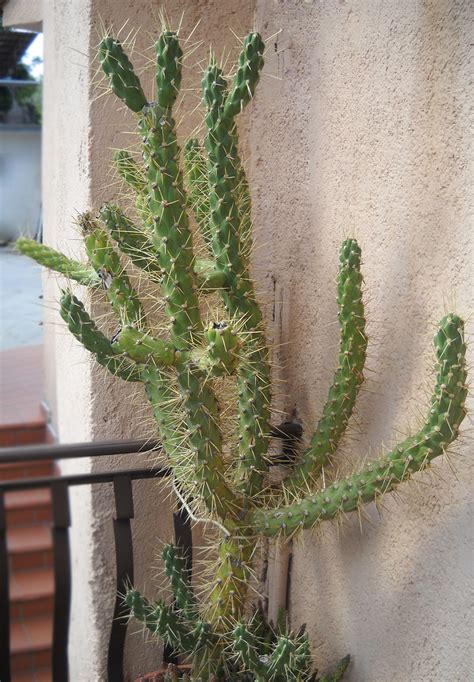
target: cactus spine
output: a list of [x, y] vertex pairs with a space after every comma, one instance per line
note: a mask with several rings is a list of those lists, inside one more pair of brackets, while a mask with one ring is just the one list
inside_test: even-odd
[[[307, 448], [297, 456], [279, 492], [267, 493], [268, 450], [270, 437], [270, 366], [262, 316], [248, 268], [251, 243], [250, 194], [238, 150], [237, 117], [254, 96], [263, 64], [264, 45], [259, 33], [251, 32], [244, 41], [234, 77], [229, 84], [218, 65], [212, 60], [201, 78], [206, 130], [204, 142], [190, 138], [184, 148], [184, 175], [172, 112], [182, 78], [182, 53], [176, 33], [164, 30], [155, 45], [157, 100], [149, 104], [124, 48], [109, 35], [100, 44], [99, 58], [112, 90], [135, 114], [143, 146], [143, 163], [124, 150], [113, 157], [118, 174], [135, 194], [136, 221], [112, 203], [102, 207], [95, 218], [87, 213], [80, 218], [88, 264], [71, 260], [55, 250], [26, 239], [17, 241], [17, 250], [93, 291], [104, 291], [120, 330], [109, 340], [90, 317], [79, 298], [64, 291], [59, 310], [73, 336], [110, 372], [125, 380], [143, 383], [173, 475], [173, 485], [195, 514], [219, 527], [219, 538], [214, 550], [217, 560], [211, 583], [202, 588], [204, 599], [195, 594], [182, 557], [173, 545], [164, 546], [163, 561], [174, 598], [172, 606], [163, 601], [151, 602], [131, 588], [124, 598], [132, 614], [152, 633], [193, 661], [193, 679], [314, 680], [307, 634], [268, 624], [258, 610], [249, 621], [245, 609], [258, 536], [286, 538], [375, 501], [430, 464], [457, 436], [465, 414], [466, 376], [463, 321], [452, 313], [442, 319], [435, 339], [437, 378], [426, 421], [419, 431], [352, 475], [337, 479], [325, 488], [323, 470], [328, 468], [348, 425], [363, 378], [367, 341], [362, 293], [361, 250], [355, 239], [346, 239], [341, 246], [337, 291], [340, 331], [340, 347], [337, 367], [321, 418]], [[169, 333], [162, 339], [149, 320], [127, 273], [127, 261], [140, 271], [163, 300]], [[233, 383], [236, 393], [234, 429], [226, 429], [218, 387], [217, 378]], [[227, 320], [216, 322], [203, 312], [209, 293], [219, 292]], [[205, 258], [196, 258], [190, 219], [193, 215], [207, 252]], [[333, 673], [320, 679], [328, 682], [341, 680], [350, 661], [346, 656]], [[170, 669], [168, 679], [177, 679], [177, 672]], [[233, 430], [228, 444], [224, 435]]]

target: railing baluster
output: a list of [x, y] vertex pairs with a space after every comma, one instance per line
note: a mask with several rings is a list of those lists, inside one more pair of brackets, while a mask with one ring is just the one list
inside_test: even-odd
[[116, 514], [114, 521], [114, 530], [116, 561], [116, 597], [108, 653], [108, 682], [123, 682], [123, 657], [127, 623], [127, 611], [122, 602], [122, 597], [127, 586], [133, 583], [133, 547], [130, 520], [134, 515], [132, 480], [130, 475], [122, 474], [113, 477]]
[[55, 585], [52, 658], [53, 682], [63, 682], [68, 679], [68, 642], [71, 599], [71, 571], [69, 537], [69, 527], [71, 523], [68, 486], [66, 482], [59, 479], [51, 484], [53, 515], [53, 525], [52, 529], [54, 553], [54, 581]]
[[5, 500], [4, 493], [0, 489], [0, 680], [3, 682], [10, 682], [11, 677], [10, 668], [10, 620], [9, 597], [9, 576], [6, 531], [6, 523]]

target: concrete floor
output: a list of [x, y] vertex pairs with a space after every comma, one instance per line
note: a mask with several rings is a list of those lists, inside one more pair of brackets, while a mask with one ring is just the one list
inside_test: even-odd
[[40, 296], [42, 291], [41, 276], [41, 267], [37, 265], [31, 260], [16, 253], [12, 247], [0, 247], [0, 351], [22, 346], [38, 345], [42, 343], [43, 334], [41, 325], [42, 311]]

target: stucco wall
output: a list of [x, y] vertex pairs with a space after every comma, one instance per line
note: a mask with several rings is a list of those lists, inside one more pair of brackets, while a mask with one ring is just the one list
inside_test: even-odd
[[[473, 3], [457, 1], [275, 2], [259, 1], [256, 22], [266, 36], [282, 29], [267, 53], [267, 72], [279, 78], [263, 78], [251, 115], [251, 170], [255, 216], [266, 261], [267, 289], [276, 288], [282, 300], [282, 361], [287, 367], [286, 411], [296, 408], [309, 429], [322, 407], [334, 364], [337, 345], [335, 283], [339, 245], [345, 236], [356, 236], [362, 248], [370, 343], [367, 379], [344, 451], [345, 459], [355, 463], [418, 425], [432, 380], [432, 337], [437, 320], [454, 306], [465, 318], [473, 315], [472, 169], [468, 122], [470, 100], [468, 65], [469, 35], [473, 34]], [[465, 680], [472, 675], [472, 618], [468, 609], [468, 587], [472, 572], [472, 508], [468, 502], [471, 449], [466, 438], [456, 447], [449, 463], [437, 461], [432, 475], [421, 475], [398, 496], [387, 499], [383, 520], [372, 508], [360, 531], [358, 518], [353, 518], [341, 532], [332, 527], [321, 537], [306, 536], [294, 549], [291, 597], [292, 623], [307, 622], [321, 665], [347, 652], [353, 653], [350, 682]]]
[[[266, 72], [246, 119], [251, 122], [247, 147], [257, 229], [256, 276], [268, 302], [269, 321], [275, 311], [275, 337], [284, 344], [278, 353], [288, 384], [281, 403], [290, 414], [295, 407], [306, 425], [312, 424], [321, 408], [334, 363], [337, 344], [335, 286], [338, 247], [344, 236], [356, 234], [363, 250], [371, 343], [367, 381], [344, 453], [353, 463], [416, 424], [430, 381], [431, 339], [436, 321], [453, 305], [466, 317], [472, 312], [472, 206], [469, 191], [473, 171], [468, 151], [468, 38], [474, 25], [471, 2], [394, 0], [315, 2], [257, 0], [256, 21], [265, 38], [282, 29], [269, 43]], [[372, 509], [361, 533], [355, 518], [339, 534], [331, 527], [322, 538], [306, 537], [294, 550], [291, 596], [292, 623], [307, 622], [321, 666], [348, 651], [355, 656], [349, 679], [355, 682], [468, 680], [472, 663], [468, 643], [472, 627], [466, 601], [472, 570], [468, 497], [469, 452], [466, 443], [454, 449], [466, 458], [452, 457], [457, 479], [446, 462], [436, 463], [433, 476], [422, 475], [396, 499], [390, 497], [383, 521]], [[109, 148], [130, 144], [122, 132], [131, 122], [110, 100], [95, 98], [89, 61], [101, 20], [146, 29], [137, 39], [137, 51], [153, 42], [149, 32], [160, 22], [150, 21], [152, 2], [79, 1], [45, 3], [45, 231], [47, 241], [75, 253], [80, 249], [70, 217], [113, 196], [119, 188], [108, 185]], [[74, 504], [76, 601], [71, 643], [72, 681], [104, 680], [104, 653], [108, 636], [102, 616], [113, 600], [110, 524], [110, 496], [82, 491]], [[131, 393], [92, 368], [89, 360], [50, 315], [46, 329], [49, 362], [57, 367], [55, 415], [62, 442], [137, 435], [144, 426]], [[185, 25], [191, 26], [202, 17], [195, 39], [213, 40], [217, 52], [232, 40], [227, 25], [242, 35], [254, 19], [252, 2], [173, 2], [172, 13], [177, 19], [186, 6]], [[168, 520], [159, 513], [159, 533], [156, 500], [144, 491], [135, 526], [142, 550], [137, 582], [151, 591], [157, 535], [166, 536]], [[154, 651], [136, 636], [126, 655], [130, 673], [147, 668]], [[48, 301], [57, 298], [57, 290], [48, 285]]]

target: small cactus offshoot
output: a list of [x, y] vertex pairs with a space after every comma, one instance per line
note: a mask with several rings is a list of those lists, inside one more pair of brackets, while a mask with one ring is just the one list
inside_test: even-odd
[[[135, 198], [131, 216], [114, 203], [102, 206], [96, 215], [88, 214], [79, 217], [88, 263], [74, 262], [51, 248], [23, 238], [17, 242], [18, 251], [90, 290], [90, 295], [106, 296], [119, 329], [110, 339], [70, 291], [62, 293], [60, 314], [74, 337], [111, 373], [126, 381], [144, 384], [173, 480], [174, 489], [193, 516], [212, 525], [210, 545], [216, 560], [212, 580], [195, 591], [178, 550], [167, 544], [162, 556], [174, 601], [150, 601], [131, 587], [124, 598], [130, 612], [146, 629], [192, 663], [191, 680], [316, 680], [307, 632], [268, 624], [259, 608], [249, 617], [250, 586], [259, 537], [287, 539], [377, 501], [442, 455], [457, 436], [465, 415], [466, 371], [463, 321], [453, 312], [442, 318], [435, 339], [437, 375], [426, 418], [419, 430], [348, 477], [327, 476], [352, 415], [364, 374], [367, 344], [361, 269], [361, 249], [355, 239], [347, 238], [341, 246], [337, 290], [340, 342], [336, 371], [320, 419], [306, 449], [296, 453], [280, 486], [268, 482], [271, 409], [270, 349], [267, 344], [263, 318], [249, 271], [252, 237], [249, 187], [238, 151], [237, 117], [253, 98], [263, 65], [264, 42], [256, 31], [246, 37], [231, 80], [213, 60], [202, 76], [205, 133], [202, 140], [188, 139], [181, 153], [172, 112], [182, 81], [182, 54], [177, 34], [166, 29], [156, 41], [156, 100], [150, 103], [121, 43], [109, 35], [100, 42], [99, 58], [112, 91], [135, 114], [142, 144], [141, 159], [124, 150], [115, 153], [115, 169]], [[147, 280], [147, 286], [162, 303], [167, 328], [157, 327], [134, 285], [136, 279]], [[332, 673], [319, 678], [327, 682], [341, 680], [350, 661], [346, 656]], [[225, 403], [219, 390], [223, 383], [232, 388], [233, 410]], [[179, 679], [177, 670], [170, 668], [167, 679]]]

